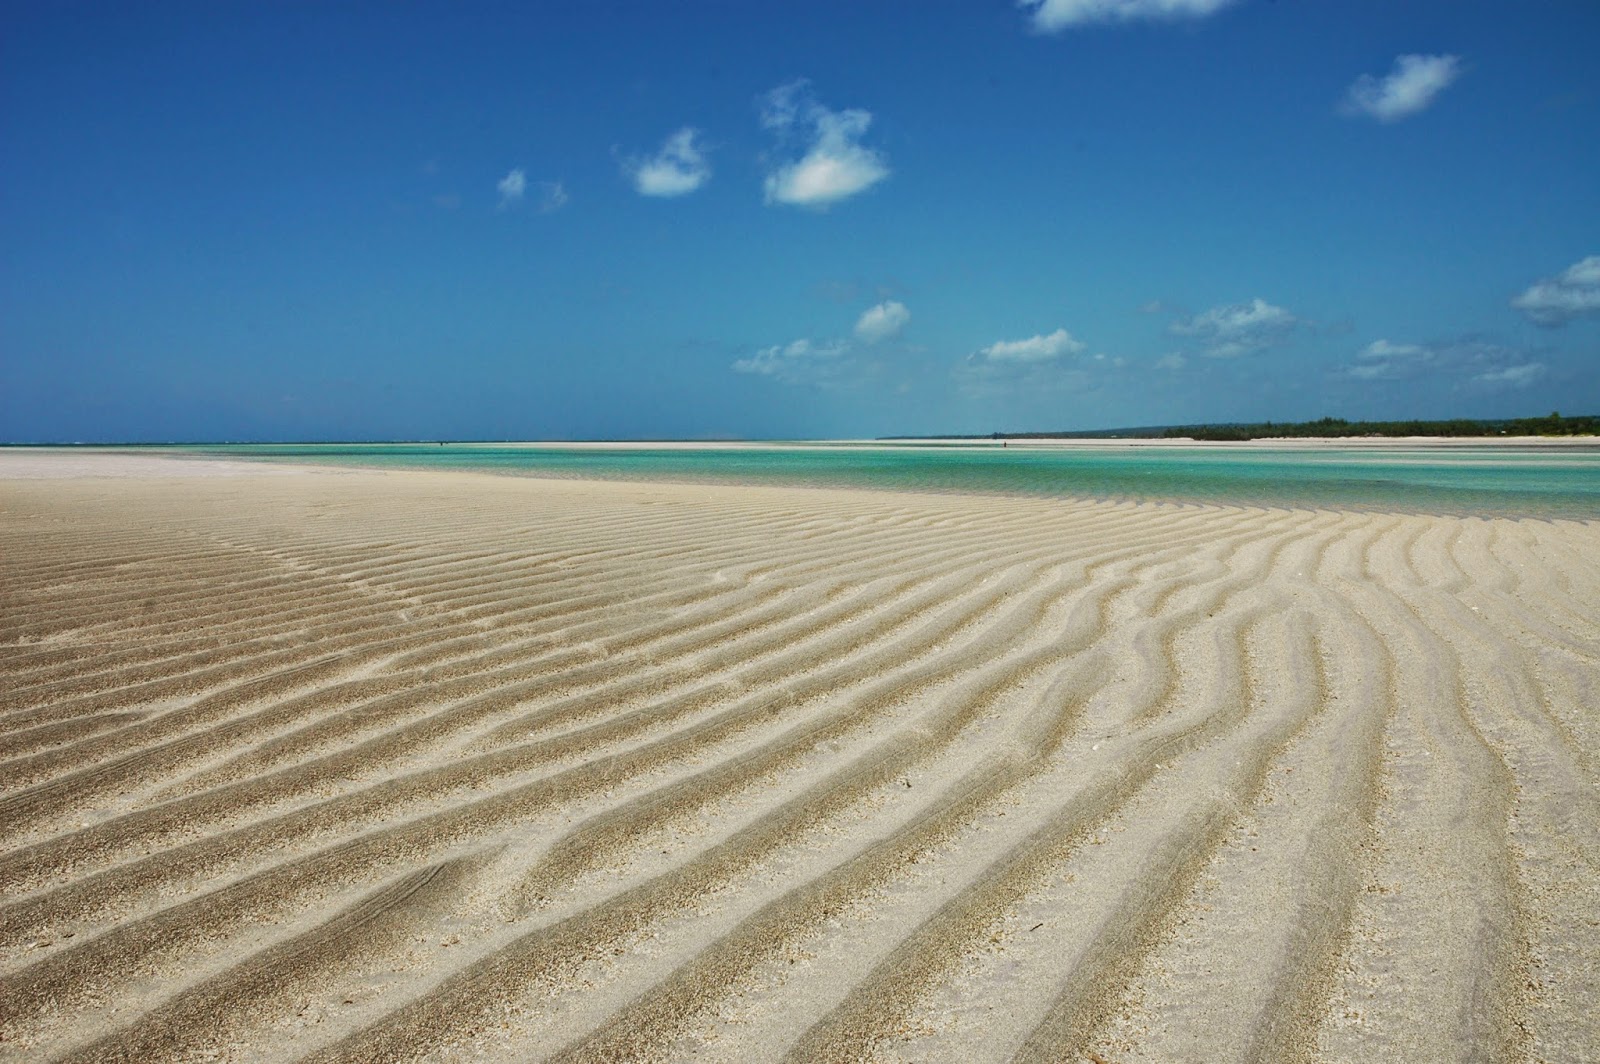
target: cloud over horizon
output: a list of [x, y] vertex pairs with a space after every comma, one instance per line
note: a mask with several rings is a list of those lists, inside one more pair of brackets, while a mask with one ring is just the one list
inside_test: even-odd
[[624, 160], [624, 170], [631, 178], [638, 193], [649, 197], [672, 198], [688, 194], [700, 188], [711, 177], [711, 170], [702, 145], [698, 144], [699, 131], [691, 127], [684, 127], [669, 135], [654, 156]]
[[1342, 109], [1348, 115], [1364, 115], [1385, 123], [1394, 123], [1424, 110], [1463, 73], [1460, 56], [1405, 54], [1397, 57], [1391, 72], [1382, 78], [1363, 73], [1347, 90]]
[[1375, 340], [1356, 354], [1356, 361], [1343, 369], [1342, 375], [1362, 382], [1393, 382], [1413, 380], [1427, 376], [1479, 390], [1500, 390], [1526, 387], [1544, 376], [1547, 368], [1543, 362], [1532, 359], [1529, 352], [1506, 346], [1477, 337], [1465, 337], [1429, 343], [1398, 343], [1385, 339]]
[[898, 334], [910, 322], [911, 314], [904, 304], [897, 301], [890, 300], [878, 304], [864, 312], [858, 320], [854, 328], [855, 335], [867, 343], [876, 343]]
[[[1081, 354], [1087, 347], [1063, 327], [1052, 332], [1016, 340], [1001, 340], [973, 352], [955, 366], [952, 375], [957, 391], [968, 398], [988, 400], [1081, 392], [1092, 385], [1092, 376], [1088, 370], [1090, 363], [1103, 367], [1114, 362], [1103, 355], [1091, 359], [1063, 358]], [[1117, 359], [1114, 364], [1120, 368], [1125, 360]]]
[[1361, 380], [1401, 379], [1411, 375], [1424, 364], [1432, 361], [1436, 352], [1422, 345], [1394, 343], [1386, 339], [1378, 339], [1356, 354], [1357, 363], [1346, 370], [1350, 377]]
[[850, 348], [842, 341], [831, 341], [819, 344], [803, 337], [787, 344], [773, 345], [759, 350], [752, 356], [734, 361], [730, 367], [736, 372], [771, 377], [787, 383], [795, 383], [826, 376], [829, 364], [837, 362]]
[[1476, 383], [1493, 387], [1504, 387], [1519, 388], [1526, 387], [1543, 376], [1546, 368], [1543, 363], [1531, 362], [1486, 371], [1476, 375], [1471, 379]]
[[1555, 277], [1540, 280], [1513, 299], [1510, 305], [1536, 324], [1548, 327], [1561, 326], [1581, 317], [1600, 316], [1600, 256], [1587, 256]]
[[1037, 335], [1026, 339], [1010, 341], [998, 341], [978, 351], [977, 355], [989, 362], [1034, 363], [1055, 359], [1064, 354], [1076, 354], [1084, 350], [1085, 344], [1077, 340], [1062, 327], [1052, 333]]
[[1036, 32], [1055, 33], [1073, 26], [1110, 23], [1126, 23], [1138, 21], [1172, 21], [1204, 18], [1232, 5], [1237, 0], [1019, 0], [1019, 6], [1032, 9], [1029, 17], [1030, 25]]
[[1272, 305], [1258, 297], [1247, 303], [1219, 305], [1194, 316], [1174, 321], [1168, 328], [1173, 334], [1196, 337], [1203, 347], [1203, 354], [1213, 358], [1234, 358], [1268, 349], [1285, 343], [1302, 322], [1285, 308]]
[[860, 193], [885, 180], [891, 174], [883, 154], [859, 143], [872, 123], [872, 114], [864, 109], [828, 110], [813, 97], [808, 80], [801, 79], [773, 89], [762, 100], [761, 125], [787, 141], [797, 140], [804, 146], [801, 156], [770, 169], [764, 181], [765, 202], [821, 209]]

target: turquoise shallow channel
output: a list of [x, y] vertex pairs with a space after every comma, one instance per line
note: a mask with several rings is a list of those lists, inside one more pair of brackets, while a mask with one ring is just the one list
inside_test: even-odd
[[367, 467], [468, 470], [541, 477], [842, 487], [954, 493], [1154, 500], [1554, 518], [1600, 519], [1600, 443], [1466, 444], [1173, 446], [1104, 444], [1059, 446], [985, 443], [947, 445], [870, 443], [706, 445], [376, 444], [292, 444], [214, 445], [161, 448], [169, 453]]

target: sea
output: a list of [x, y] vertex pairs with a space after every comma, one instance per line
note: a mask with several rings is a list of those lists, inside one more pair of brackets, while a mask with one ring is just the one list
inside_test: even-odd
[[1533, 444], [1394, 442], [1380, 444], [1230, 444], [1169, 446], [1142, 441], [1053, 444], [984, 441], [943, 443], [556, 444], [506, 443], [211, 444], [159, 448], [176, 454], [359, 467], [467, 470], [528, 477], [804, 486], [1062, 498], [1121, 499], [1546, 518], [1600, 519], [1600, 442]]

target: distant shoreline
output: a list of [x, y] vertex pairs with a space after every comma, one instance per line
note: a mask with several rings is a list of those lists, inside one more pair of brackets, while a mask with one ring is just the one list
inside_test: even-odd
[[1122, 443], [1245, 442], [1254, 441], [1326, 443], [1360, 440], [1469, 441], [1555, 440], [1600, 437], [1600, 415], [1563, 416], [1554, 411], [1548, 416], [1531, 418], [1355, 421], [1329, 417], [1307, 422], [1235, 422], [1145, 426], [1047, 432], [994, 432], [983, 434], [888, 435], [867, 439], [689, 439], [685, 438], [563, 440], [549, 439], [444, 439], [252, 440], [0, 442], [0, 449], [60, 448], [79, 449], [138, 449], [237, 446], [374, 446], [643, 447], [678, 448], [900, 445], [911, 444], [978, 445], [985, 443]]
[[995, 436], [924, 436], [857, 438], [716, 440], [650, 439], [628, 440], [379, 440], [191, 441], [178, 443], [72, 442], [0, 443], [0, 453], [145, 453], [170, 452], [183, 448], [238, 447], [476, 447], [613, 450], [640, 449], [674, 450], [850, 448], [939, 446], [962, 447], [1038, 446], [1043, 447], [1200, 447], [1301, 446], [1380, 447], [1389, 446], [1600, 447], [1600, 434], [1457, 436], [1435, 435], [1383, 436], [1259, 436], [1246, 439], [1210, 439], [1185, 436], [1005, 435]]
[[1542, 417], [1487, 419], [1460, 418], [1433, 420], [1410, 419], [1379, 421], [1354, 421], [1332, 417], [1302, 422], [1244, 422], [1202, 423], [1095, 430], [1084, 432], [993, 432], [985, 436], [940, 438], [945, 439], [971, 439], [1010, 440], [1091, 438], [1188, 439], [1215, 442], [1240, 442], [1259, 439], [1328, 439], [1385, 438], [1496, 439], [1521, 436], [1557, 438], [1600, 435], [1600, 415], [1562, 416], [1558, 411]]
[[1466, 437], [1462, 436], [1360, 436], [1338, 437], [1290, 436], [1230, 440], [1151, 436], [1029, 436], [1021, 437], [920, 436], [867, 439], [758, 440], [604, 440], [452, 441], [441, 446], [437, 441], [280, 441], [269, 443], [95, 444], [85, 443], [0, 444], [0, 454], [19, 459], [26, 455], [147, 457], [153, 460], [177, 459], [188, 463], [235, 457], [221, 450], [262, 448], [263, 453], [251, 456], [292, 464], [304, 456], [266, 454], [270, 448], [426, 448], [429, 453], [448, 454], [450, 449], [494, 448], [507, 450], [595, 452], [658, 451], [681, 452], [728, 451], [883, 450], [928, 448], [981, 449], [1113, 450], [1117, 449], [1248, 450], [1333, 448], [1371, 450], [1425, 448], [1447, 450], [1482, 448], [1569, 451], [1600, 450], [1600, 435]]

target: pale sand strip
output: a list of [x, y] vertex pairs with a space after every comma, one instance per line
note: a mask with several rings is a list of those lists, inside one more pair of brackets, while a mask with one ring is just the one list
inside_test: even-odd
[[528, 480], [465, 474], [316, 472], [246, 463], [30, 452], [0, 455], [0, 1051], [3, 1059], [1134, 1060], [1577, 1060], [1600, 1057], [1592, 1014], [1600, 986], [1600, 527], [1585, 523], [780, 489]]

